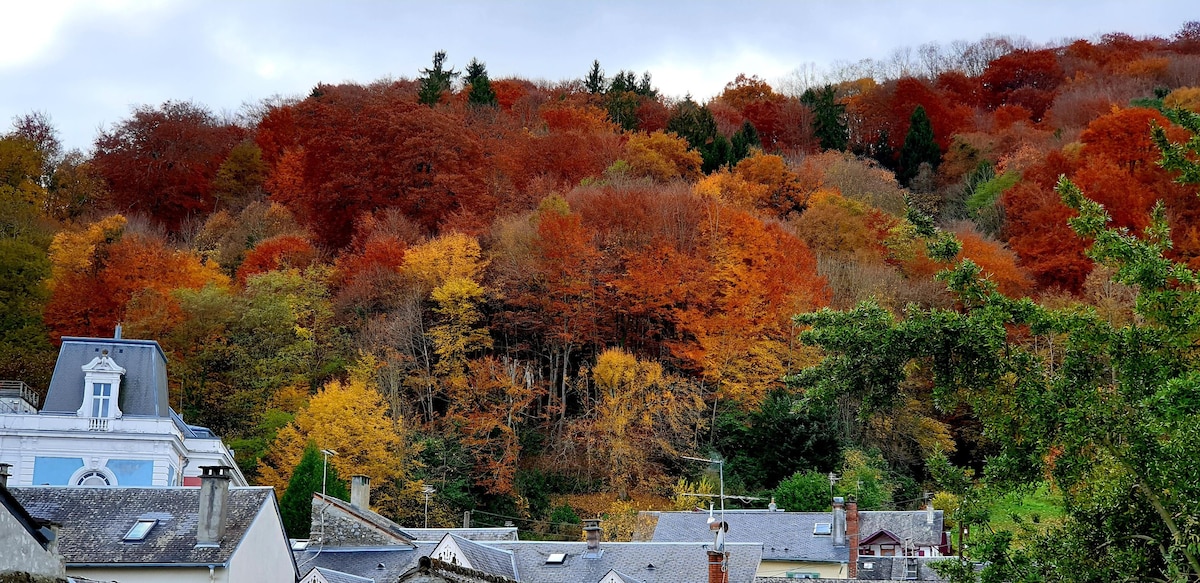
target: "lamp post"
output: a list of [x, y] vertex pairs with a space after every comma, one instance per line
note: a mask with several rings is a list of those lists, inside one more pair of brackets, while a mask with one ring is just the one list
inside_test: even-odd
[[327, 474], [328, 460], [330, 456], [336, 456], [337, 452], [330, 449], [322, 449], [321, 452], [324, 456], [324, 460], [322, 482], [322, 496], [326, 495]]
[[425, 528], [428, 529], [428, 514], [429, 502], [430, 496], [436, 492], [435, 488], [430, 485], [424, 485], [422, 489], [425, 497]]

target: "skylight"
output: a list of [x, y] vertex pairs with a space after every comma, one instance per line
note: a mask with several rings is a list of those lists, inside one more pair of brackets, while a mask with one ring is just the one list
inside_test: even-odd
[[831, 523], [814, 523], [814, 528], [813, 535], [831, 535]]
[[546, 560], [546, 564], [562, 564], [565, 562], [566, 554], [564, 553], [553, 553], [548, 556]]
[[149, 532], [157, 523], [157, 519], [144, 519], [138, 521], [125, 536], [123, 540], [127, 542], [143, 541]]

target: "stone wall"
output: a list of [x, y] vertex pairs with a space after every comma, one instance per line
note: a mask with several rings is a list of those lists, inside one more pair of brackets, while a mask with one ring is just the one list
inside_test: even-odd
[[400, 544], [405, 542], [334, 504], [322, 501], [315, 497], [312, 501], [312, 516], [310, 540], [315, 542], [323, 538], [322, 543], [327, 546], [378, 546]]

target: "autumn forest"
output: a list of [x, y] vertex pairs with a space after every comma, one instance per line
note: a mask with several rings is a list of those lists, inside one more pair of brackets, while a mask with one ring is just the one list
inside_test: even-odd
[[[580, 518], [606, 514], [610, 537], [629, 537], [631, 512], [707, 505], [684, 492], [715, 492], [715, 472], [682, 456], [724, 459], [725, 491], [783, 502], [792, 510], [827, 510], [830, 471], [841, 478], [833, 488], [870, 508], [919, 508], [928, 492], [965, 521], [989, 464], [1020, 448], [1033, 472], [1022, 484], [1085, 508], [1063, 477], [1073, 443], [997, 415], [1012, 399], [948, 398], [944, 384], [955, 364], [980, 362], [954, 342], [923, 356], [851, 351], [855, 340], [884, 347], [905, 324], [962, 316], [999, 304], [1090, 316], [1115, 327], [1150, 322], [1140, 291], [1094, 249], [1102, 231], [1079, 229], [1090, 208], [1070, 187], [1109, 213], [1099, 224], [1128, 233], [1169, 233], [1160, 251], [1178, 269], [1200, 269], [1200, 196], [1185, 172], [1160, 164], [1165, 146], [1196, 139], [1186, 112], [1200, 112], [1200, 23], [1186, 23], [1170, 38], [1136, 38], [1119, 32], [1047, 46], [1001, 36], [900, 50], [887, 59], [841, 64], [820, 75], [795, 74], [772, 84], [748, 71], [707, 102], [660, 94], [650, 72], [604, 69], [612, 64], [580, 60], [580, 78], [558, 82], [488, 77], [485, 58], [439, 53], [411, 78], [316, 86], [305, 96], [268, 98], [223, 116], [188, 100], [144, 105], [99, 132], [90, 151], [63, 151], [49, 112], [20, 116], [0, 139], [0, 375], [45, 391], [63, 335], [156, 339], [168, 355], [172, 406], [188, 421], [224, 436], [249, 480], [284, 493], [307, 448], [332, 448], [335, 473], [371, 476], [375, 510], [406, 525], [422, 521], [424, 485], [433, 485], [429, 523], [451, 527], [470, 509], [480, 527], [516, 520], [521, 529], [551, 537]], [[991, 349], [1008, 342], [1065, 368], [1073, 366], [1064, 329], [1009, 321]], [[1197, 518], [1177, 513], [1176, 543], [1200, 546]], [[1173, 546], [1143, 565], [1149, 574], [1188, 564]], [[1024, 377], [1007, 368], [983, 390], [993, 396]], [[1074, 487], [1085, 489], [1096, 480], [1079, 474]], [[973, 267], [974, 284], [953, 277]], [[957, 392], [975, 383], [954, 375]]]

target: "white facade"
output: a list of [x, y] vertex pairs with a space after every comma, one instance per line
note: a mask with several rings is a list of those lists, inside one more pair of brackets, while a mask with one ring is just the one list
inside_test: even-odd
[[65, 338], [44, 406], [36, 411], [36, 397], [21, 383], [4, 383], [0, 388], [0, 463], [12, 464], [10, 485], [159, 486], [199, 485], [200, 466], [230, 466], [234, 486], [247, 485], [230, 451], [219, 438], [206, 429], [187, 425], [167, 404], [166, 359], [156, 342], [142, 340]]

